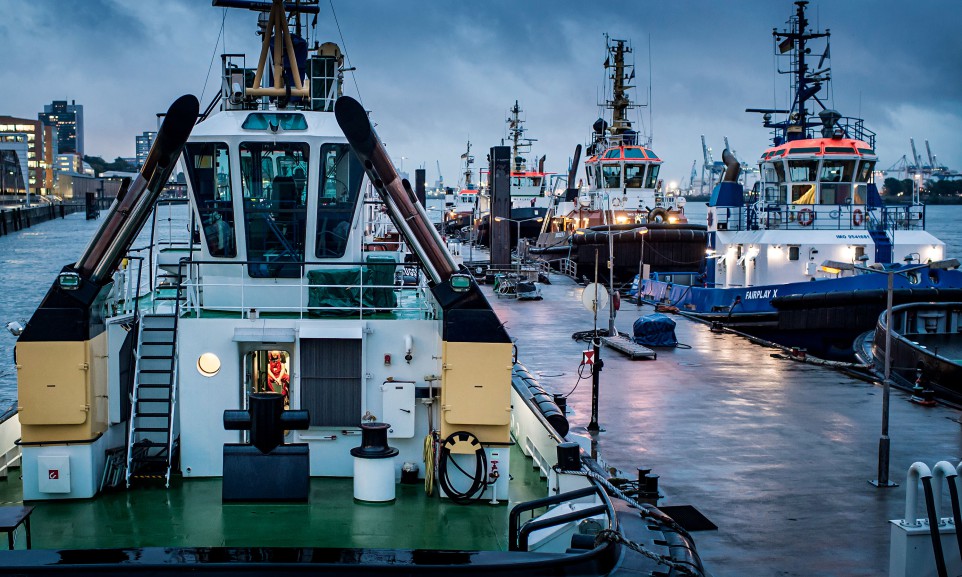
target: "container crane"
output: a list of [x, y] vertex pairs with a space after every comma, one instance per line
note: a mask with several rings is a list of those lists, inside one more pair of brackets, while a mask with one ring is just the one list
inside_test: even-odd
[[704, 135], [701, 135], [701, 139], [703, 151], [704, 162], [702, 170], [701, 186], [699, 191], [703, 196], [706, 180], [706, 172], [708, 176], [708, 189], [710, 193], [715, 183], [715, 177], [724, 173], [725, 169], [724, 163], [713, 161], [711, 148], [707, 146]]

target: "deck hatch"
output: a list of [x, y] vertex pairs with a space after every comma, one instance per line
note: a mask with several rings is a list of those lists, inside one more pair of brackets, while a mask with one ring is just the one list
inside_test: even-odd
[[360, 425], [362, 381], [362, 339], [300, 339], [301, 408], [310, 411], [310, 426], [355, 427]]

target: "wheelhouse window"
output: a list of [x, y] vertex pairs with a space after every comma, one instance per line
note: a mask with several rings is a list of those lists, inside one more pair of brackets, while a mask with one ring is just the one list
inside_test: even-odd
[[816, 204], [816, 189], [814, 184], [803, 184], [801, 185], [792, 185], [791, 193], [792, 195], [792, 204], [797, 204], [801, 205], [806, 204]]
[[763, 198], [766, 203], [775, 204], [785, 204], [785, 200], [786, 188], [783, 186], [779, 186], [775, 184], [766, 184], [763, 188]]
[[243, 142], [240, 146], [241, 175], [246, 227], [248, 270], [249, 276], [259, 278], [300, 278], [305, 246], [307, 185], [309, 172], [309, 147], [306, 143], [288, 142]]
[[660, 165], [652, 164], [648, 170], [648, 173], [645, 185], [645, 188], [655, 188], [657, 184], [657, 178], [660, 171]]
[[790, 180], [793, 182], [811, 182], [816, 180], [818, 165], [818, 160], [789, 160], [788, 163]]
[[188, 174], [195, 197], [205, 239], [209, 254], [214, 257], [235, 257], [237, 253], [235, 239], [235, 222], [232, 198], [228, 146], [224, 143], [212, 143], [187, 143], [184, 156]]
[[781, 161], [775, 161], [773, 165], [775, 172], [776, 181], [779, 183], [782, 183], [786, 181], [784, 163]]
[[625, 164], [625, 183], [627, 188], [642, 188], [644, 183], [645, 165], [643, 164]]
[[620, 188], [621, 164], [605, 164], [602, 169], [605, 188]]
[[855, 160], [824, 160], [820, 172], [820, 182], [851, 182], [855, 164]]
[[873, 172], [876, 163], [873, 161], [862, 160], [859, 166], [856, 179], [856, 182], [869, 182]]
[[[345, 255], [363, 175], [363, 167], [351, 152], [347, 144], [334, 143], [321, 146], [320, 162], [322, 166], [317, 217], [315, 252], [316, 258], [338, 258]], [[474, 195], [462, 195], [462, 202], [471, 201]]]

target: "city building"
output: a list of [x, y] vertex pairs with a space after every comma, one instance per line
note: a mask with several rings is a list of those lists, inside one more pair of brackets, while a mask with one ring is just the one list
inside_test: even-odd
[[154, 131], [146, 131], [139, 135], [136, 136], [136, 167], [141, 168], [145, 162], [148, 154], [158, 133]]
[[60, 153], [73, 153], [82, 157], [84, 153], [84, 135], [83, 106], [73, 101], [69, 104], [65, 101], [54, 101], [48, 105], [44, 105], [44, 111], [37, 116], [45, 125], [58, 127], [58, 144]]
[[28, 164], [28, 142], [26, 133], [6, 132], [8, 133], [0, 133], [0, 204], [7, 202], [8, 195], [26, 195], [29, 171]]
[[[54, 168], [58, 151], [58, 132], [56, 126], [47, 126], [42, 121], [6, 116], [0, 116], [0, 133], [9, 145], [8, 150], [12, 150], [18, 157], [20, 163], [17, 143], [18, 135], [24, 135], [26, 139], [26, 164], [28, 176], [26, 184], [32, 193], [44, 195], [49, 194], [53, 191], [54, 183]], [[8, 154], [12, 159], [12, 154]]]
[[55, 171], [59, 173], [82, 173], [83, 160], [79, 155], [72, 153], [60, 153], [56, 158]]

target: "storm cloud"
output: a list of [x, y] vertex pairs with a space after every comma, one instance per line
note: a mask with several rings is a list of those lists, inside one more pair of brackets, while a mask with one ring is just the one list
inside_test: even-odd
[[[529, 136], [536, 139], [531, 156], [547, 155], [546, 169], [565, 173], [575, 145], [586, 142], [603, 98], [605, 35], [631, 40], [636, 71], [634, 100], [650, 107], [638, 109], [633, 121], [653, 138], [652, 148], [665, 160], [665, 181], [687, 182], [694, 161], [700, 175], [703, 134], [719, 159], [725, 135], [740, 158], [753, 164], [770, 139], [758, 116], [744, 111], [748, 107], [787, 106], [788, 78], [776, 74], [771, 29], [782, 28], [795, 7], [789, 0], [626, 2], [610, 5], [562, 0], [451, 2], [357, 1], [333, 0], [337, 23], [327, 0], [321, 3], [317, 39], [342, 44], [356, 72], [346, 78], [345, 90], [368, 107], [395, 160], [407, 172], [424, 165], [430, 183], [437, 179], [437, 164], [449, 186], [457, 182], [461, 154], [470, 138], [480, 166], [488, 149], [505, 138], [508, 109], [517, 100], [522, 108]], [[216, 8], [201, 0], [167, 0], [163, 2], [4, 0], [0, 30], [5, 56], [0, 72], [4, 93], [0, 113], [33, 118], [51, 99], [72, 99], [85, 106], [87, 153], [109, 158], [133, 155], [135, 134], [156, 128], [156, 115], [179, 95], [192, 92], [207, 103], [219, 86], [217, 55], [222, 51], [246, 53], [251, 67], [259, 51], [254, 12]], [[812, 1], [808, 14], [813, 24], [830, 29], [834, 86], [827, 103], [847, 116], [861, 115], [876, 133], [882, 168], [909, 154], [909, 137], [929, 141], [940, 163], [962, 170], [962, 33], [962, 3], [952, 0], [912, 3], [895, 0]]]

